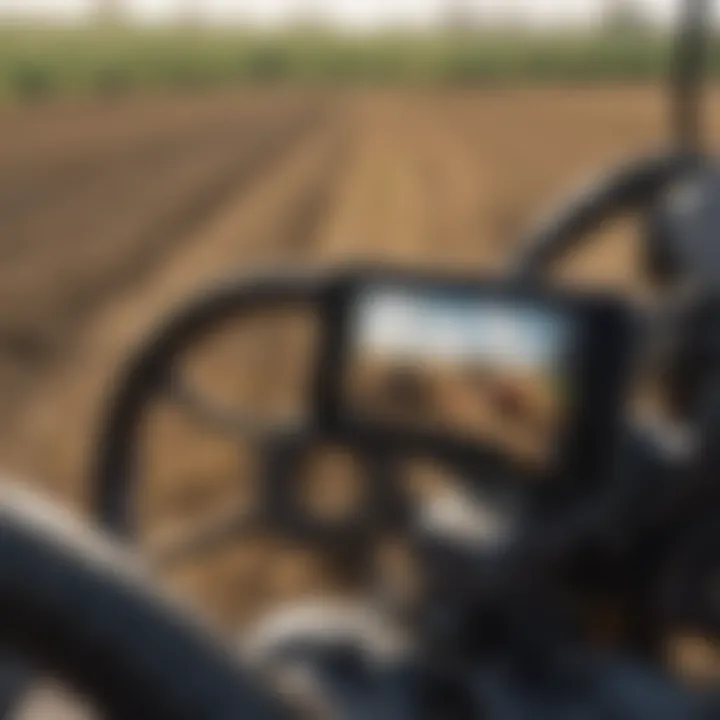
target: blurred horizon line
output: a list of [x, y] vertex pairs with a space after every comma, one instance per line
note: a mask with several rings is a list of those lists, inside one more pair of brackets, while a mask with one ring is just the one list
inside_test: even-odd
[[[514, 3], [459, 0], [427, 0], [423, 3], [385, 2], [383, 7], [365, 0], [350, 5], [339, 3], [325, 7], [316, 0], [286, 0], [282, 3], [253, 5], [251, 1], [239, 7], [225, 0], [211, 4], [205, 0], [176, 0], [175, 6], [168, 6], [165, 0], [67, 0], [52, 5], [0, 0], [0, 23], [4, 25], [67, 27], [93, 27], [101, 24], [142, 28], [157, 27], [237, 28], [258, 31], [270, 31], [306, 28], [336, 32], [365, 34], [385, 31], [424, 32], [446, 29], [476, 31], [506, 29], [533, 31], [552, 30], [593, 31], [603, 27], [624, 27], [648, 31], [663, 31], [672, 28], [675, 7], [670, 4], [673, 0], [554, 0], [554, 8], [544, 0], [524, 0]], [[720, 16], [716, 13], [713, 24], [718, 24]]]

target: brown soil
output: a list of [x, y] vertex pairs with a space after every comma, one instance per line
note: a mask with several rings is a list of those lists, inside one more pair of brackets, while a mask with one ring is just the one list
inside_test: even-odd
[[[624, 158], [655, 149], [665, 140], [665, 110], [661, 93], [651, 88], [557, 89], [544, 90], [303, 92], [280, 90], [210, 93], [196, 97], [148, 97], [122, 100], [106, 105], [81, 104], [8, 110], [0, 113], [0, 318], [0, 459], [6, 470], [24, 475], [82, 506], [89, 490], [91, 462], [99, 425], [120, 364], [145, 335], [186, 294], [233, 271], [249, 272], [260, 264], [333, 262], [360, 258], [479, 270], [497, 268], [509, 258], [520, 230], [582, 180]], [[183, 433], [203, 436], [189, 426], [154, 435], [156, 446], [193, 485], [225, 486], [250, 466], [227, 460], [226, 450], [208, 449], [206, 437], [191, 443]], [[572, 260], [569, 278], [628, 288], [634, 283], [634, 248], [624, 223], [609, 226], [595, 249]], [[248, 587], [235, 575], [215, 595], [233, 603]], [[712, 99], [712, 118], [720, 118], [720, 97]], [[204, 471], [195, 466], [213, 458]], [[229, 387], [235, 371], [226, 370]]]

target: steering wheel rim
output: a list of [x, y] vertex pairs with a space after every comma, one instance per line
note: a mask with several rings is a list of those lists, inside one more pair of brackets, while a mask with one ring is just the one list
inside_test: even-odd
[[586, 238], [589, 232], [598, 227], [607, 219], [623, 212], [644, 209], [671, 183], [702, 162], [702, 158], [693, 152], [681, 151], [669, 151], [658, 154], [643, 157], [604, 174], [597, 180], [590, 184], [569, 201], [562, 203], [560, 210], [551, 214], [525, 237], [521, 239], [518, 252], [510, 268], [510, 277], [516, 281], [539, 280], [549, 266], [571, 251]]
[[[314, 302], [323, 288], [319, 277], [291, 275], [255, 278], [244, 283], [230, 282], [191, 302], [180, 310], [151, 337], [130, 360], [119, 381], [117, 394], [113, 401], [100, 441], [95, 476], [96, 483], [94, 508], [101, 524], [122, 537], [132, 537], [135, 529], [132, 525], [127, 503], [129, 492], [133, 490], [134, 466], [137, 460], [127, 449], [137, 450], [139, 430], [148, 399], [154, 396], [161, 387], [169, 383], [172, 360], [203, 335], [209, 324], [218, 322], [223, 318], [249, 313], [259, 307], [291, 305]], [[266, 429], [254, 428], [260, 435]]]
[[171, 720], [243, 717], [252, 720], [268, 720], [284, 716], [279, 702], [246, 676], [230, 649], [213, 639], [208, 628], [202, 628], [194, 616], [152, 589], [132, 559], [102, 536], [85, 527], [36, 496], [4, 485], [0, 490], [0, 636], [5, 647], [52, 671], [91, 696], [115, 717], [164, 718]]
[[[241, 717], [247, 720], [279, 720], [289, 715], [280, 700], [242, 670], [239, 655], [224, 647], [184, 609], [171, 603], [146, 584], [142, 571], [126, 555], [104, 538], [31, 494], [4, 486], [0, 488], [0, 637], [5, 645], [50, 668], [101, 704], [114, 717], [177, 720], [228, 720]], [[671, 686], [628, 677], [619, 663], [600, 670], [600, 693], [591, 701], [608, 700], [607, 707], [626, 708], [623, 717], [644, 717], [645, 701], [667, 711], [667, 718], [697, 717], [690, 699], [679, 695]], [[477, 676], [473, 684], [479, 706], [493, 717], [507, 718], [507, 696], [499, 696]], [[572, 703], [574, 695], [558, 694], [559, 709], [568, 698]], [[532, 691], [526, 698], [525, 711], [533, 707]], [[498, 696], [501, 702], [496, 708], [491, 701]]]

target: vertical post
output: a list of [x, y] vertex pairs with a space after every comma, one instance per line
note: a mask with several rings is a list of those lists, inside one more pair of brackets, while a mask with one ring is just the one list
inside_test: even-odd
[[711, 35], [709, 13], [711, 0], [686, 0], [684, 7], [684, 15], [680, 21], [682, 25], [678, 37], [675, 50], [674, 72], [672, 74], [671, 113], [675, 141], [680, 149], [693, 154], [701, 149], [702, 96], [706, 55], [708, 40]]

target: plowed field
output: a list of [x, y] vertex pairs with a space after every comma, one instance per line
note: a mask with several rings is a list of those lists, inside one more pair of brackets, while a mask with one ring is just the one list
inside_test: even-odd
[[[665, 107], [661, 93], [651, 88], [606, 88], [465, 91], [335, 91], [257, 90], [186, 97], [157, 96], [118, 100], [111, 103], [50, 105], [3, 110], [0, 114], [0, 454], [1, 466], [72, 498], [84, 498], [98, 424], [116, 373], [130, 351], [176, 302], [205, 283], [260, 265], [344, 261], [361, 258], [479, 269], [498, 268], [509, 256], [519, 231], [578, 182], [625, 157], [657, 148], [665, 139]], [[623, 227], [611, 226], [596, 250], [576, 260], [573, 276], [625, 285], [633, 278], [633, 248]], [[713, 102], [712, 116], [720, 119], [720, 103]]]

